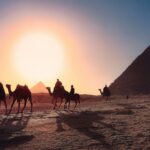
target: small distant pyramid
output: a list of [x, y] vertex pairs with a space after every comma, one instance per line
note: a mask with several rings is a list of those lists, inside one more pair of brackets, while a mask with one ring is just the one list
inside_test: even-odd
[[48, 92], [44, 84], [40, 81], [41, 82], [39, 82], [31, 88], [31, 92], [34, 93], [48, 93]]
[[150, 94], [150, 46], [148, 47], [147, 47], [143, 53], [136, 58], [133, 62], [118, 78], [110, 85], [110, 89], [112, 94], [120, 95], [124, 95], [133, 94], [133, 95], [140, 94]]

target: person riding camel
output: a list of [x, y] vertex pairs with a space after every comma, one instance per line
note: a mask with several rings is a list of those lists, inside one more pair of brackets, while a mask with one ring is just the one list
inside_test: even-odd
[[106, 84], [104, 88], [103, 87], [103, 92], [105, 96], [109, 96], [110, 95], [110, 91], [108, 87], [107, 86]]
[[75, 90], [73, 85], [71, 85], [70, 94], [71, 100], [74, 95], [75, 91]]
[[58, 79], [57, 80], [54, 87], [54, 94], [55, 94], [60, 90], [62, 86], [62, 82]]

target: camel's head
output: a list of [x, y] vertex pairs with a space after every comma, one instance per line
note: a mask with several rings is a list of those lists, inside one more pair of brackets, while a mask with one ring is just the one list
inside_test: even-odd
[[9, 95], [9, 99], [10, 99], [12, 95], [11, 86], [10, 84], [6, 84], [7, 90], [8, 88]]
[[11, 85], [10, 84], [6, 84], [6, 86], [9, 90], [11, 87]]
[[51, 88], [50, 87], [46, 87], [47, 90], [50, 91], [51, 91]]
[[46, 87], [46, 88], [51, 95], [52, 93], [51, 92], [51, 88], [50, 87]]
[[98, 89], [101, 95], [103, 95], [103, 93], [101, 89]]

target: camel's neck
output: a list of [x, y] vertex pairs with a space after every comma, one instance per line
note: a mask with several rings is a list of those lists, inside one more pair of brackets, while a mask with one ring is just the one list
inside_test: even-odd
[[11, 95], [12, 97], [13, 93], [11, 89], [11, 87], [7, 87], [9, 94], [10, 97]]
[[103, 93], [101, 89], [99, 89], [99, 90], [101, 94], [102, 96], [103, 94]]
[[48, 91], [51, 96], [52, 96], [52, 92], [51, 92], [50, 88], [47, 88]]

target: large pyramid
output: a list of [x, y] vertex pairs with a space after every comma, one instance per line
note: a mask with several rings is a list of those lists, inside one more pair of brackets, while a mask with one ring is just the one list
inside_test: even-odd
[[31, 92], [34, 93], [48, 93], [48, 92], [44, 84], [40, 81], [41, 82], [39, 82], [31, 88]]
[[141, 94], [150, 94], [150, 45], [143, 53], [136, 58], [133, 62], [118, 78], [110, 85], [110, 89], [113, 95], [114, 94], [118, 95], [123, 95], [134, 94], [132, 95]]

